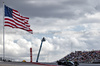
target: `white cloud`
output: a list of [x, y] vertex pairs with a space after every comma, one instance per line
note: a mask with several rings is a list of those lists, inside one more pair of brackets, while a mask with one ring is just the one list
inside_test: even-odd
[[[72, 44], [72, 51], [78, 51], [78, 50], [81, 50], [84, 51], [85, 50], [99, 49], [99, 47], [98, 46], [99, 46], [99, 41], [95, 41], [99, 39], [99, 35], [100, 35], [99, 29], [100, 29], [99, 24], [96, 23], [87, 23], [86, 24], [84, 23], [84, 24], [80, 24], [80, 22], [78, 22], [79, 24], [78, 25], [73, 25], [73, 24], [71, 24], [71, 23], [74, 23], [74, 20], [71, 20], [71, 23], [69, 23], [70, 25], [69, 26], [68, 25], [66, 26], [67, 23], [66, 23], [66, 20], [63, 21], [63, 20], [60, 19], [51, 19], [57, 21], [55, 25], [50, 25], [50, 24], [49, 25], [47, 24], [47, 26], [45, 26], [44, 24], [46, 23], [41, 22], [42, 21], [42, 17], [41, 20], [39, 21], [41, 24], [37, 24], [35, 25], [34, 32], [36, 31], [40, 33], [36, 33], [32, 35], [26, 33], [22, 35], [22, 34], [18, 34], [16, 33], [16, 34], [9, 34], [9, 33], [6, 33], [6, 36], [5, 37], [6, 37], [6, 42], [5, 43], [6, 43], [6, 55], [10, 57], [12, 56], [13, 59], [20, 60], [20, 61], [24, 59], [26, 60], [29, 61], [29, 54], [31, 54], [29, 53], [29, 49], [31, 47], [33, 48], [33, 58], [34, 58], [33, 61], [36, 61], [37, 54], [41, 43], [41, 39], [43, 38], [41, 36], [44, 36], [45, 37], [46, 36], [46, 42], [43, 42], [43, 46], [42, 46], [41, 55], [40, 55], [39, 61], [45, 60], [44, 61], [49, 61], [50, 62], [51, 61], [59, 60], [60, 58], [64, 57], [66, 55], [71, 52], [71, 44]], [[79, 26], [84, 27], [84, 30], [83, 29], [81, 31], [77, 31], [75, 29], [79, 25]], [[60, 21], [60, 23], [66, 23], [65, 25], [63, 24], [64, 26], [63, 26], [59, 24], [59, 21]], [[51, 32], [52, 35], [49, 34], [49, 31], [53, 31]], [[53, 30], [53, 28], [57, 30], [53, 33], [54, 30]], [[47, 22], [49, 22], [49, 18], [47, 19]], [[40, 28], [41, 28], [46, 31], [43, 31]], [[59, 24], [59, 26], [56, 26], [56, 24], [58, 25]], [[80, 21], [80, 19], [76, 21]], [[40, 25], [44, 27], [40, 27]], [[2, 45], [0, 45], [0, 47], [2, 47]], [[19, 32], [20, 33], [20, 30], [18, 30]], [[44, 22], [46, 19], [45, 20], [43, 19]], [[61, 29], [60, 26], [62, 26]], [[15, 29], [12, 29], [12, 31]], [[40, 28], [37, 27], [39, 26]], [[81, 19], [81, 21], [83, 20]], [[52, 22], [51, 24], [53, 24]], [[36, 28], [38, 28], [37, 30]], [[50, 28], [52, 28], [51, 30]], [[57, 28], [59, 28], [58, 30]], [[44, 32], [43, 34], [42, 32]], [[93, 48], [92, 46], [94, 46]], [[32, 21], [32, 20], [29, 20]], [[47, 27], [47, 26], [49, 26]], [[63, 28], [65, 28], [63, 29]], [[41, 30], [39, 31], [39, 30]], [[1, 35], [1, 36], [3, 36]], [[49, 35], [51, 35], [49, 36]], [[12, 51], [13, 50], [13, 52]], [[84, 18], [83, 18], [84, 19]], [[86, 19], [86, 18], [85, 18]], [[70, 20], [69, 20], [70, 21]], [[43, 23], [43, 24], [42, 24]], [[43, 25], [44, 25], [44, 26]], [[34, 26], [33, 26], [34, 27]], [[65, 27], [66, 26], [66, 27]], [[68, 27], [67, 26], [68, 26]], [[45, 28], [45, 29], [44, 29]], [[7, 30], [7, 29], [6, 29]], [[50, 29], [50, 30], [49, 30]], [[23, 31], [22, 31], [23, 32]], [[58, 31], [58, 32], [57, 31]], [[60, 32], [59, 32], [60, 31]], [[39, 37], [40, 36], [40, 37]], [[97, 46], [98, 45], [98, 46]], [[1, 53], [2, 54], [2, 53]], [[23, 58], [22, 58], [23, 57]]]
[[99, 17], [100, 13], [99, 12], [97, 13], [90, 15], [92, 14], [86, 14], [87, 18], [92, 19], [100, 19]]
[[[30, 58], [29, 57], [30, 55], [29, 50], [31, 46], [33, 49], [33, 61], [36, 61], [37, 54], [41, 43], [41, 40], [44, 36], [46, 39], [45, 43], [44, 41], [43, 43], [40, 56], [39, 61], [48, 61], [50, 62], [58, 60], [66, 55], [72, 51], [78, 51], [82, 50], [82, 51], [86, 50], [90, 50], [94, 49], [95, 50], [99, 50], [100, 44], [98, 43], [100, 43], [99, 39], [100, 39], [100, 19], [99, 17], [100, 13], [98, 12], [99, 8], [98, 6], [98, 10], [96, 9], [98, 5], [98, 3], [94, 3], [94, 1], [92, 0], [92, 2], [90, 1], [78, 1], [80, 0], [74, 1], [66, 1], [66, 0], [61, 1], [59, 0], [59, 2], [53, 1], [48, 2], [50, 3], [45, 2], [41, 2], [35, 1], [32, 2], [30, 1], [32, 4], [27, 4], [27, 6], [29, 5], [33, 7], [36, 9], [37, 9], [35, 13], [33, 10], [32, 11], [31, 15], [34, 12], [35, 17], [32, 15], [33, 16], [28, 16], [30, 17], [29, 24], [30, 24], [32, 29], [33, 29], [33, 33], [32, 35], [25, 31], [24, 30], [14, 29], [7, 27], [5, 29], [5, 38], [6, 56], [16, 60], [20, 60], [20, 61], [24, 60], [29, 61]], [[0, 19], [1, 20], [0, 25], [1, 29], [0, 34], [0, 56], [2, 56], [3, 45], [2, 30], [2, 14], [1, 13]], [[38, 4], [41, 5], [36, 8], [37, 7], [32, 6], [33, 2], [34, 4], [34, 5]], [[44, 10], [41, 11], [41, 7], [43, 7]], [[0, 14], [2, 11], [2, 9], [0, 7]], [[79, 6], [81, 5], [77, 3], [81, 3], [82, 4], [80, 8]], [[47, 8], [49, 8], [52, 10], [47, 10]], [[70, 5], [71, 2], [74, 5]], [[48, 5], [47, 7], [42, 5], [44, 5]], [[69, 3], [69, 4], [66, 5], [66, 3]], [[58, 7], [59, 5], [60, 7], [59, 9]], [[56, 9], [54, 8], [56, 7], [58, 8]], [[58, 15], [60, 12], [60, 16]], [[43, 15], [39, 15], [42, 14], [43, 12]], [[37, 13], [38, 15], [38, 16], [36, 15]], [[53, 6], [50, 5], [52, 4]], [[72, 12], [74, 11], [75, 13]], [[64, 17], [67, 16], [69, 17]], [[13, 7], [15, 7], [14, 5]], [[54, 5], [55, 7], [53, 7]], [[29, 11], [31, 11], [30, 9]], [[40, 10], [41, 12], [40, 14]], [[66, 12], [67, 10], [67, 14]], [[44, 16], [45, 14], [45, 18]], [[17, 6], [16, 7], [17, 9]]]

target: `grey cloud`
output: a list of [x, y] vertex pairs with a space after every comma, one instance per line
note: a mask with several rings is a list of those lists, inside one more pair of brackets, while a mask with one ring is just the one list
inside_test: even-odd
[[[72, 1], [74, 0], [66, 0], [60, 1], [62, 0], [56, 1], [47, 1], [43, 2], [44, 0], [40, 2], [39, 1], [39, 0], [34, 2], [37, 2], [35, 3], [31, 4], [33, 3], [28, 3], [28, 1], [26, 0], [20, 0], [20, 2], [15, 0], [8, 0], [10, 1], [4, 0], [5, 1], [6, 1], [5, 5], [7, 3], [8, 6], [12, 6], [11, 7], [16, 9], [20, 11], [18, 12], [21, 12], [22, 15], [23, 13], [26, 17], [26, 15], [30, 17], [35, 17], [50, 18], [50, 17], [57, 18], [61, 18], [72, 19], [76, 19], [84, 16], [85, 13], [92, 13], [94, 10], [89, 6], [91, 6], [88, 2], [88, 0], [84, 0], [82, 1], [78, 0]], [[46, 4], [46, 2], [48, 3], [50, 4]], [[28, 0], [30, 1], [32, 0]], [[80, 12], [77, 12], [78, 11]]]

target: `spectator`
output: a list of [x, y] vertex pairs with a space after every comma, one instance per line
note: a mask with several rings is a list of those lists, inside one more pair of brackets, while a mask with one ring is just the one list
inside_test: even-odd
[[78, 62], [85, 63], [90, 63], [94, 61], [95, 60], [100, 60], [100, 50], [96, 51], [82, 51], [84, 52], [80, 51], [75, 51], [75, 53], [73, 53], [73, 52], [68, 55], [61, 60], [68, 58], [67, 59], [74, 61], [77, 59]]

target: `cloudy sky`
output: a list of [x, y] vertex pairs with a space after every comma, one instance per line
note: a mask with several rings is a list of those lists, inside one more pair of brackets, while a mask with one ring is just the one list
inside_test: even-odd
[[100, 2], [99, 0], [0, 0], [0, 55], [2, 58], [3, 48], [3, 1], [5, 2], [5, 5], [9, 6], [9, 7], [19, 11], [21, 15], [31, 18], [29, 19], [29, 23], [31, 26], [32, 31], [33, 29], [33, 34], [31, 34], [23, 30], [14, 28], [14, 29], [7, 27], [5, 27], [5, 49], [6, 57], [15, 60], [23, 61], [22, 60], [30, 61], [30, 54], [29, 50], [31, 46], [33, 49], [33, 60], [35, 63], [39, 47], [41, 43], [41, 39], [45, 36], [46, 40], [43, 44], [39, 60], [41, 62], [52, 62], [60, 59], [65, 56], [71, 52], [78, 51], [87, 51], [96, 50], [100, 50], [100, 10]]

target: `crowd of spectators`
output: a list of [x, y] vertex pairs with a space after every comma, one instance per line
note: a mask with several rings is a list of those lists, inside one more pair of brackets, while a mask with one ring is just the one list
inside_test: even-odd
[[96, 60], [100, 60], [100, 50], [94, 50], [96, 51], [92, 50], [94, 51], [76, 51], [69, 54], [62, 59], [68, 59], [72, 61], [75, 61], [76, 60], [81, 63], [91, 63]]

